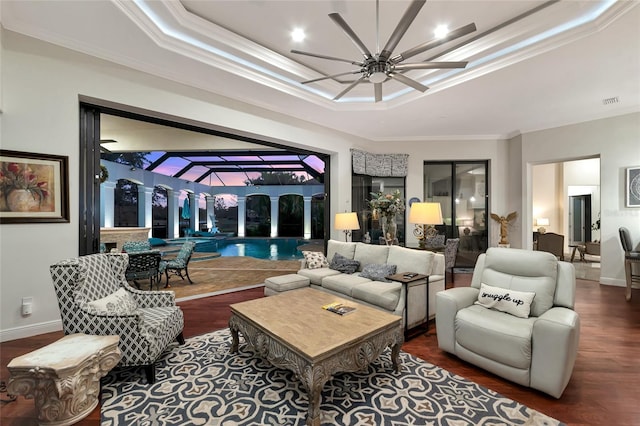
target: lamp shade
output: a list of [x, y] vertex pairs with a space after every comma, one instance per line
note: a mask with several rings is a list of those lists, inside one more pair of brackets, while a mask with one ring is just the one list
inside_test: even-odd
[[410, 208], [409, 219], [409, 223], [429, 225], [441, 225], [443, 222], [441, 207], [440, 203], [432, 203], [424, 202], [422, 203], [413, 203]]
[[539, 226], [548, 226], [550, 225], [550, 221], [549, 218], [538, 218], [536, 221], [536, 225]]
[[335, 230], [353, 230], [360, 229], [360, 227], [357, 215], [355, 212], [347, 212], [343, 213], [336, 213], [335, 218]]

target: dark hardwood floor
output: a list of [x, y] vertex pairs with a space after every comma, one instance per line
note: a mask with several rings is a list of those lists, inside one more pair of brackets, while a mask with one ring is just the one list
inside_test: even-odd
[[[572, 378], [562, 397], [558, 400], [539, 392], [509, 382], [462, 361], [438, 349], [435, 329], [432, 323], [429, 335], [421, 335], [405, 343], [403, 350], [493, 390], [570, 425], [610, 425], [623, 426], [640, 425], [640, 292], [634, 289], [632, 302], [625, 302], [624, 289], [620, 287], [603, 286], [594, 281], [578, 280], [576, 309], [581, 316], [581, 332], [579, 352]], [[262, 288], [254, 289], [180, 303], [185, 315], [185, 338], [226, 327], [230, 312], [229, 305], [241, 301], [262, 297]], [[0, 380], [7, 382], [9, 375], [6, 366], [11, 359], [57, 340], [62, 333], [50, 333], [0, 344], [1, 371]], [[16, 402], [0, 404], [0, 424], [6, 426], [25, 426], [36, 425], [33, 402], [20, 396]], [[84, 425], [99, 425], [100, 411], [97, 407], [88, 418], [78, 424]], [[455, 286], [469, 285], [471, 275], [456, 274]], [[3, 392], [2, 399], [7, 397]]]

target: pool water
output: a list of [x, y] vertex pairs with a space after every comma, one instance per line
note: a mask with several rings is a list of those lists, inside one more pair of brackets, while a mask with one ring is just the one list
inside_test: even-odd
[[[197, 238], [198, 237], [189, 239], [196, 242], [195, 252], [217, 252], [224, 256], [248, 256], [261, 259], [276, 260], [292, 260], [304, 258], [302, 254], [297, 247], [308, 242], [307, 240], [292, 238], [237, 238], [213, 239]], [[171, 242], [176, 242], [179, 240], [171, 240]]]

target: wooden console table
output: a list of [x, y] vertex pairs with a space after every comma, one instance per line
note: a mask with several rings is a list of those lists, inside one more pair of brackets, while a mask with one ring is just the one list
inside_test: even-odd
[[[401, 283], [405, 288], [404, 324], [404, 331], [405, 339], [410, 339], [422, 333], [428, 333], [429, 311], [429, 276], [415, 273], [408, 273], [404, 272], [386, 277], [388, 279]], [[425, 322], [410, 329], [408, 327], [408, 309], [409, 289], [410, 283], [414, 282], [426, 279], [426, 318]]]

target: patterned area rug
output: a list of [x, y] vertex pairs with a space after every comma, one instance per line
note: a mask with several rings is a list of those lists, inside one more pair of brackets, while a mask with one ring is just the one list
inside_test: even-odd
[[[157, 379], [155, 385], [147, 386], [141, 369], [115, 369], [102, 380], [101, 426], [134, 425], [304, 425], [309, 401], [306, 392], [291, 372], [274, 368], [267, 362], [252, 356], [241, 340], [239, 354], [230, 354], [231, 336], [226, 329], [188, 339], [184, 346], [174, 346], [162, 356], [157, 365]], [[390, 353], [388, 349], [366, 372], [338, 374], [324, 386], [321, 403], [322, 425], [563, 425], [558, 421], [456, 375], [402, 352], [402, 371], [396, 374], [391, 368]]]

